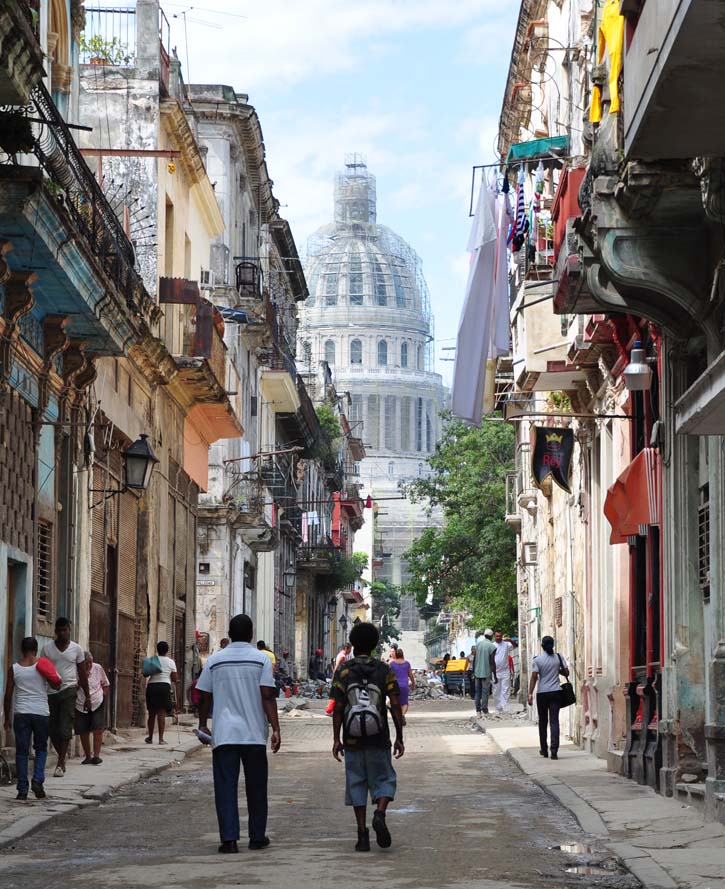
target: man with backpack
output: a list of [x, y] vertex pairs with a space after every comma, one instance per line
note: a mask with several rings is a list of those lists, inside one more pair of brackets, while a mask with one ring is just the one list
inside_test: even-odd
[[386, 809], [395, 796], [397, 777], [392, 763], [390, 733], [387, 717], [386, 696], [389, 700], [396, 734], [393, 750], [396, 759], [404, 756], [403, 723], [399, 687], [391, 668], [371, 655], [379, 642], [379, 630], [369, 622], [355, 624], [350, 634], [354, 658], [341, 664], [334, 677], [331, 692], [335, 707], [333, 714], [333, 755], [337, 761], [344, 752], [346, 779], [345, 804], [354, 808], [358, 833], [356, 852], [370, 851], [370, 837], [366, 822], [368, 793], [376, 807], [372, 822], [378, 846], [388, 848], [392, 841], [386, 822]]

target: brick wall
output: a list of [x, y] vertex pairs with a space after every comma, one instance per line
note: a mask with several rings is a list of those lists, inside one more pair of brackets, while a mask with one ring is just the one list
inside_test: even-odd
[[0, 409], [0, 538], [6, 543], [31, 556], [33, 552], [33, 519], [35, 450], [31, 408], [14, 390], [9, 390]]

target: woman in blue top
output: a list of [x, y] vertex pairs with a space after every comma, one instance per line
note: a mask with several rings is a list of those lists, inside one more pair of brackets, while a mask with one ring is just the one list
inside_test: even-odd
[[528, 699], [529, 706], [533, 706], [533, 694], [538, 681], [538, 692], [536, 696], [540, 743], [540, 756], [549, 757], [547, 745], [547, 724], [550, 725], [551, 740], [550, 745], [551, 760], [557, 760], [560, 739], [559, 712], [561, 706], [560, 675], [569, 676], [569, 666], [565, 659], [554, 651], [555, 640], [550, 636], [543, 636], [542, 641], [543, 654], [533, 657]]

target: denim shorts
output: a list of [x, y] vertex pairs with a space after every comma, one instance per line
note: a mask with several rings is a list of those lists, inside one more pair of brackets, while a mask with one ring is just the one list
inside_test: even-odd
[[346, 785], [345, 804], [349, 806], [367, 806], [368, 792], [373, 803], [383, 796], [394, 800], [397, 783], [397, 777], [392, 763], [391, 748], [369, 748], [361, 750], [345, 750]]

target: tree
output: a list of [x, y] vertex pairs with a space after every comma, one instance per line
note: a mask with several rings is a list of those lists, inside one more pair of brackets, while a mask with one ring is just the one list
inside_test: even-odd
[[401, 596], [400, 589], [385, 581], [373, 581], [370, 586], [370, 591], [372, 602], [372, 617], [379, 625], [381, 642], [389, 642], [393, 639], [399, 637], [400, 632], [393, 622], [400, 615], [400, 602]]
[[515, 550], [515, 535], [505, 521], [505, 475], [514, 467], [514, 436], [512, 427], [503, 423], [485, 422], [480, 429], [449, 418], [443, 436], [430, 462], [431, 477], [417, 480], [405, 488], [412, 500], [427, 502], [430, 514], [442, 511], [444, 522], [432, 523], [412, 545], [406, 555], [411, 576], [406, 589], [415, 595], [419, 605], [427, 608], [429, 614], [443, 606], [470, 613], [469, 625], [477, 627], [490, 626], [515, 633], [517, 623]]

